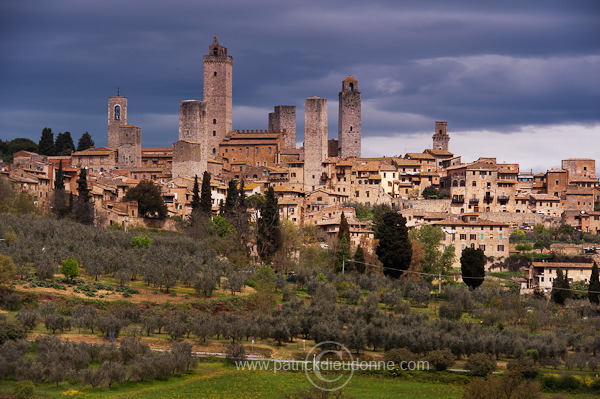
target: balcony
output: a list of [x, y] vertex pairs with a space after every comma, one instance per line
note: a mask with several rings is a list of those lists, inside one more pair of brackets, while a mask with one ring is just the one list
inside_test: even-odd
[[475, 205], [479, 203], [479, 199], [475, 198], [471, 198], [469, 201], [469, 204], [473, 204]]
[[494, 198], [494, 196], [490, 194], [486, 194], [484, 197], [484, 202], [488, 203], [488, 204], [492, 202]]
[[453, 203], [461, 203], [461, 204], [465, 202], [464, 198], [461, 194], [460, 196], [453, 196], [452, 200], [450, 201]]
[[509, 200], [510, 197], [506, 195], [502, 195], [498, 196], [498, 201], [501, 205], [505, 205]]

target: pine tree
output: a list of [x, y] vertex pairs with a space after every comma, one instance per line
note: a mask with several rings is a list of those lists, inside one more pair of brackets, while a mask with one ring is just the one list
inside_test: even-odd
[[212, 210], [212, 198], [210, 180], [211, 182], [211, 176], [209, 172], [205, 171], [202, 178], [202, 184], [200, 196], [200, 210], [207, 215], [210, 215]]
[[54, 135], [51, 128], [45, 127], [42, 132], [42, 134], [38, 146], [38, 153], [42, 155], [51, 156], [55, 155]]
[[55, 155], [71, 155], [75, 148], [72, 137], [70, 132], [66, 131], [66, 132], [58, 134], [56, 138], [55, 145]]
[[600, 304], [600, 281], [598, 269], [598, 266], [596, 262], [594, 262], [592, 268], [591, 275], [589, 283], [588, 292], [588, 297], [591, 303]]
[[83, 133], [78, 142], [77, 151], [83, 151], [90, 148], [94, 146], [95, 144], [90, 134], [87, 131]]
[[199, 186], [198, 177], [199, 176], [195, 175], [193, 188], [192, 191], [192, 203], [191, 201], [192, 212], [199, 210], [200, 206], [200, 199]]
[[366, 268], [365, 260], [366, 262], [364, 251], [361, 245], [359, 244], [354, 255], [353, 260], [353, 269], [362, 274], [366, 273], [365, 272]]
[[404, 270], [407, 270], [410, 264], [412, 255], [412, 249], [410, 241], [408, 237], [408, 231], [406, 225], [406, 219], [400, 214], [394, 210], [390, 209], [382, 212], [381, 216], [377, 218], [375, 233], [375, 238], [379, 240], [376, 249], [376, 253], [384, 268], [384, 275], [395, 278], [399, 278]]
[[347, 265], [347, 261], [350, 260], [350, 234], [349, 225], [346, 218], [344, 213], [342, 211], [340, 219], [340, 225], [337, 237], [338, 239], [335, 261], [336, 263], [336, 269], [341, 272]]
[[260, 211], [260, 216], [257, 222], [257, 247], [260, 258], [266, 263], [270, 263], [275, 255], [282, 245], [282, 236], [279, 215], [278, 202], [274, 192], [273, 187], [269, 187], [266, 193], [265, 203]]
[[486, 258], [483, 250], [479, 248], [472, 248], [468, 247], [463, 249], [460, 260], [461, 266], [462, 279], [469, 288], [473, 290], [483, 283], [485, 275], [485, 268]]
[[560, 268], [557, 268], [556, 273], [556, 277], [553, 282], [552, 287], [552, 291], [551, 295], [553, 300], [556, 304], [563, 305], [568, 297], [570, 296], [568, 277], [568, 275], [564, 274]]

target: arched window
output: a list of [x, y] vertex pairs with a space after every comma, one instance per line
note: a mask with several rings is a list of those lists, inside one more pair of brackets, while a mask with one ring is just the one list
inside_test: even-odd
[[120, 120], [120, 115], [121, 107], [118, 105], [116, 105], [114, 109], [114, 119], [116, 120]]
[[463, 180], [460, 181], [460, 186], [463, 187], [465, 186], [465, 181]]
[[353, 83], [349, 83], [349, 90], [352, 91], [354, 90], [354, 85]]
[[458, 187], [458, 182], [457, 180], [453, 180], [452, 182], [452, 186], [454, 187]]

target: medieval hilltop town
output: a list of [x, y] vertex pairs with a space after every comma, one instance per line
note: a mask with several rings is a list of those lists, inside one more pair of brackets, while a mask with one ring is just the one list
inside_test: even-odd
[[[435, 121], [431, 147], [419, 153], [373, 158], [361, 158], [361, 94], [358, 80], [351, 76], [343, 80], [339, 97], [338, 139], [329, 139], [326, 98], [312, 97], [305, 100], [303, 147], [296, 148], [296, 106], [277, 104], [268, 116], [268, 128], [263, 130], [233, 130], [232, 103], [233, 59], [215, 37], [204, 58], [204, 99], [180, 101], [178, 140], [171, 147], [147, 148], [142, 146], [142, 128], [129, 123], [127, 98], [118, 95], [108, 98], [108, 146], [74, 152], [69, 156], [45, 156], [25, 151], [15, 152], [13, 165], [2, 170], [19, 189], [33, 195], [40, 207], [50, 212], [54, 182], [60, 162], [64, 172], [67, 192], [76, 193], [76, 181], [80, 168], [87, 168], [97, 224], [130, 226], [149, 222], [138, 216], [137, 203], [124, 201], [126, 190], [144, 180], [151, 180], [160, 186], [170, 216], [161, 227], [173, 228], [175, 220], [190, 216], [194, 177], [210, 171], [213, 211], [217, 212], [227, 193], [227, 183], [233, 179], [244, 182], [243, 191], [248, 196], [261, 193], [272, 186], [278, 198], [280, 217], [300, 226], [317, 225], [330, 237], [337, 235], [342, 212], [348, 220], [352, 244], [369, 248], [374, 237], [370, 222], [359, 220], [351, 204], [377, 205], [388, 204], [400, 209], [410, 229], [429, 224], [440, 226], [445, 232], [442, 246], [455, 245], [457, 265], [462, 250], [467, 247], [481, 248], [490, 259], [500, 260], [510, 255], [509, 235], [516, 230], [529, 230], [536, 224], [554, 227], [567, 224], [583, 232], [599, 234], [600, 230], [600, 190], [594, 159], [564, 159], [560, 168], [536, 174], [522, 172], [517, 164], [498, 163], [492, 156], [467, 161], [449, 150], [450, 135], [447, 121]], [[592, 263], [534, 263], [521, 283], [523, 289], [550, 288], [556, 268], [569, 270], [569, 279], [589, 281]], [[565, 245], [551, 249], [575, 255], [596, 249]], [[446, 198], [423, 198], [423, 190], [432, 187], [446, 194]]]

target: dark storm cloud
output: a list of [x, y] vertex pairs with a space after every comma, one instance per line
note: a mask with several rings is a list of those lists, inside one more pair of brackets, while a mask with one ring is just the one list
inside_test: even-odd
[[216, 33], [234, 58], [234, 128], [266, 128], [268, 111], [276, 104], [298, 105], [299, 132], [303, 125], [303, 99], [315, 95], [330, 99], [330, 136], [337, 135], [336, 102], [342, 79], [351, 74], [357, 78], [363, 95], [363, 130], [366, 137], [429, 131], [436, 119], [448, 120], [453, 129], [508, 131], [519, 125], [594, 123], [599, 122], [600, 85], [597, 78], [600, 71], [600, 7], [597, 1], [515, 1], [491, 2], [469, 1], [319, 1], [285, 2], [274, 0], [208, 2], [193, 0], [180, 1], [136, 0], [121, 1], [33, 0], [1, 4], [0, 67], [0, 138], [29, 137], [37, 141], [44, 125], [57, 131], [70, 130], [76, 138], [85, 130], [92, 132], [98, 144], [106, 144], [106, 98], [116, 93], [117, 85], [129, 99], [129, 121], [142, 127], [145, 146], [168, 145], [177, 139], [177, 116], [179, 100], [202, 97], [202, 58]]

